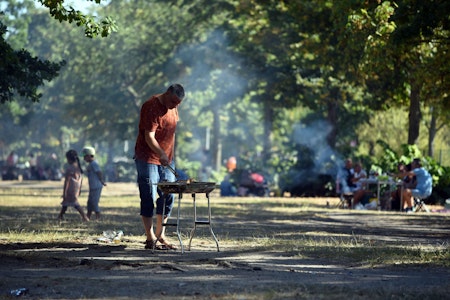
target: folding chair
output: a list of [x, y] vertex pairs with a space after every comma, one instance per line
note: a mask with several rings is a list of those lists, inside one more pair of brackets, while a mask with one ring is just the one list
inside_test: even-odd
[[423, 211], [429, 213], [430, 211], [430, 210], [426, 205], [424, 201], [427, 198], [421, 199], [423, 198], [414, 197], [414, 212], [418, 212]]
[[336, 192], [339, 196], [340, 201], [339, 202], [337, 205], [337, 208], [347, 209], [352, 209], [353, 207], [353, 193], [351, 192], [345, 191], [346, 189], [345, 187], [341, 187], [341, 181], [340, 183], [339, 180], [336, 183]]
[[338, 208], [347, 209], [352, 209], [353, 207], [353, 193], [341, 193], [340, 196], [340, 200], [338, 204]]

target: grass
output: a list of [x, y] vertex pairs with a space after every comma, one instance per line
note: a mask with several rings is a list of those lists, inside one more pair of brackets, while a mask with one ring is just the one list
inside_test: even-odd
[[[422, 224], [426, 226], [434, 224], [449, 224], [449, 217], [445, 215], [414, 215], [410, 216], [387, 212], [357, 212], [325, 208], [325, 199], [261, 198], [221, 198], [216, 194], [212, 195], [213, 226], [222, 246], [230, 249], [242, 247], [251, 248], [256, 251], [282, 251], [300, 257], [308, 257], [371, 267], [382, 265], [390, 265], [395, 266], [409, 264], [450, 267], [450, 252], [444, 231], [429, 235], [431, 242], [398, 241], [387, 238], [391, 233], [400, 238], [407, 234], [409, 224]], [[34, 187], [18, 184], [11, 187], [0, 187], [0, 244], [21, 243], [53, 243], [57, 242], [94, 243], [106, 230], [123, 230], [128, 244], [140, 243], [144, 238], [139, 216], [139, 201], [137, 188], [132, 184], [109, 184], [104, 190], [100, 204], [103, 210], [103, 219], [99, 222], [82, 223], [79, 215], [73, 208], [69, 208], [65, 221], [61, 223], [56, 219], [60, 208], [62, 183], [54, 182], [40, 186], [37, 182]], [[399, 224], [395, 231], [387, 230], [383, 233], [384, 224], [379, 224], [374, 233], [366, 226], [373, 226], [365, 218]], [[207, 212], [205, 202], [200, 196], [197, 205], [199, 215], [205, 216]], [[193, 215], [192, 209], [182, 209], [182, 220], [191, 220]], [[191, 225], [185, 222], [183, 236], [188, 237]], [[190, 196], [186, 194], [182, 206], [190, 205]], [[80, 203], [85, 204], [87, 191], [83, 190]], [[426, 232], [418, 231], [417, 235], [422, 239]], [[338, 199], [328, 198], [332, 205]], [[196, 235], [196, 238], [207, 240], [208, 236], [204, 237]], [[443, 239], [433, 239], [437, 235], [442, 235]], [[336, 221], [335, 215], [344, 216]]]

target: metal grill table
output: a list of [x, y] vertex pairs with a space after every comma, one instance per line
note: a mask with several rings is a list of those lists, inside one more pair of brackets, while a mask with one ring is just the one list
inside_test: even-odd
[[[175, 224], [169, 223], [163, 224], [163, 226], [176, 226], [176, 231], [177, 235], [180, 245], [182, 254], [184, 252], [184, 248], [181, 237], [179, 224], [180, 222], [180, 213], [181, 201], [183, 197], [183, 194], [191, 194], [193, 200], [194, 208], [194, 226], [190, 233], [189, 246], [189, 251], [191, 247], [191, 243], [198, 225], [207, 225], [216, 244], [218, 253], [220, 251], [219, 244], [211, 225], [211, 212], [210, 199], [209, 195], [215, 188], [216, 184], [213, 182], [193, 182], [189, 183], [181, 181], [176, 182], [167, 182], [157, 183], [158, 187], [161, 191], [165, 193], [169, 193], [178, 194], [178, 203], [177, 220]], [[206, 220], [199, 220], [197, 217], [196, 194], [202, 194], [204, 193], [207, 199], [208, 219]], [[163, 217], [165, 214], [165, 202], [163, 208]]]

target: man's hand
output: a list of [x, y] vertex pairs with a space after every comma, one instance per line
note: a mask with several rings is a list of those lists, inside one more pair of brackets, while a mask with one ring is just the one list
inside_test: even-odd
[[169, 160], [165, 152], [161, 152], [163, 153], [160, 156], [160, 160], [159, 158], [161, 165], [166, 166], [169, 164]]

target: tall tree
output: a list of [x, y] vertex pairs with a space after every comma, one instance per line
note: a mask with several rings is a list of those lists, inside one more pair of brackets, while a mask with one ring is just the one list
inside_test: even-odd
[[[361, 55], [359, 62], [360, 76], [372, 94], [376, 95], [378, 100], [370, 105], [380, 105], [387, 108], [393, 105], [403, 105], [408, 98], [409, 112], [408, 144], [415, 144], [419, 136], [422, 113], [421, 108], [425, 105], [430, 105], [430, 99], [424, 98], [424, 91], [430, 90], [431, 86], [427, 86], [427, 82], [443, 82], [443, 88], [435, 99], [443, 99], [448, 90], [448, 71], [450, 67], [448, 61], [448, 48], [450, 22], [448, 12], [450, 8], [450, 2], [443, 0], [424, 1], [414, 0], [405, 0], [393, 2], [387, 1], [364, 3], [350, 3], [346, 8], [350, 10], [348, 28], [353, 44]], [[438, 61], [442, 63], [441, 68], [430, 68]]]
[[[316, 111], [320, 111], [321, 115], [330, 122], [332, 129], [328, 138], [329, 144], [335, 148], [337, 137], [350, 136], [349, 131], [356, 123], [364, 121], [364, 94], [360, 87], [354, 85], [347, 76], [349, 65], [344, 63], [345, 52], [340, 47], [338, 38], [342, 31], [342, 19], [337, 18], [338, 12], [332, 1], [322, 0], [320, 1], [266, 1], [262, 3], [257, 1], [241, 2], [236, 9], [237, 13], [236, 20], [229, 21], [236, 34], [236, 49], [247, 57], [249, 79], [252, 84], [252, 90], [256, 91], [254, 99], [264, 107], [264, 121], [271, 125], [267, 127], [265, 147], [267, 152], [272, 146], [269, 140], [272, 135], [274, 119], [282, 118], [284, 109], [304, 105]], [[339, 132], [343, 128], [348, 129]]]

